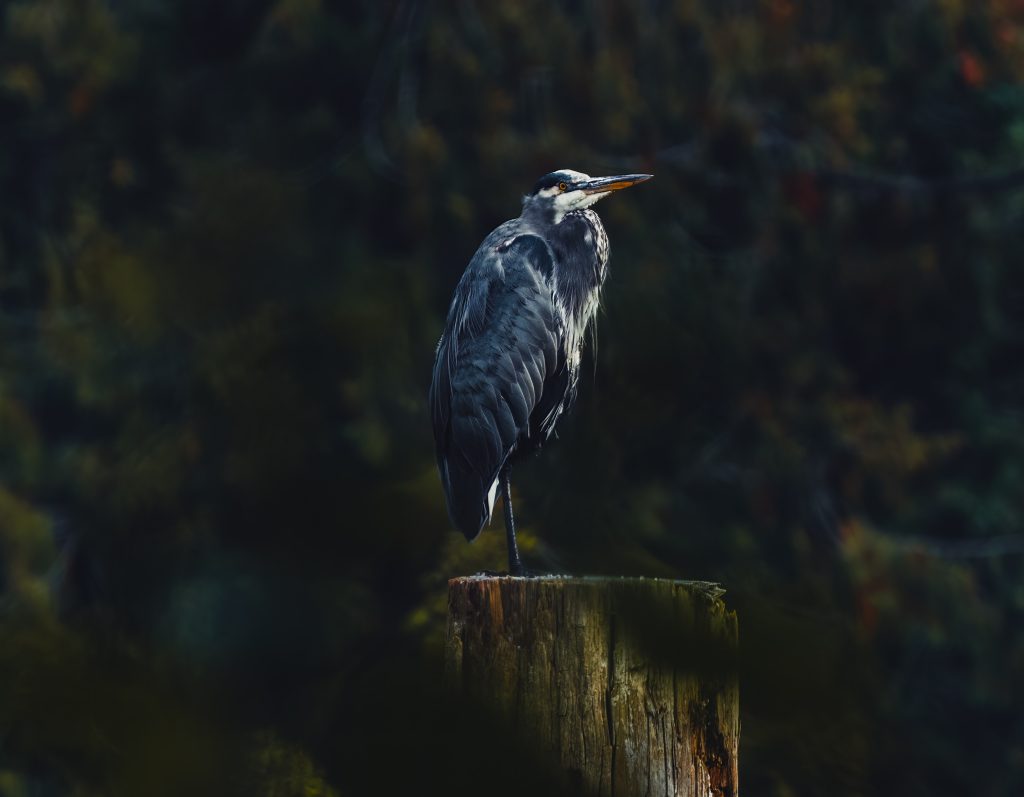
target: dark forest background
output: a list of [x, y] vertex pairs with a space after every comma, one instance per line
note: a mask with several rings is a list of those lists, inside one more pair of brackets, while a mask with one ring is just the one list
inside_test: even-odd
[[327, 795], [544, 792], [544, 774], [527, 745], [504, 753], [501, 719], [443, 696], [440, 662], [447, 577], [505, 565], [500, 523], [472, 546], [448, 529], [425, 404], [434, 348], [454, 285], [483, 235], [519, 210], [519, 198], [541, 174], [562, 166], [597, 174], [650, 171], [656, 180], [599, 205], [612, 241], [612, 269], [576, 409], [545, 454], [517, 471], [516, 492], [528, 563], [550, 570], [722, 581], [741, 620], [742, 790], [748, 795], [1020, 795], [1024, 789], [1024, 4], [1018, 0], [820, 0], [577, 0], [520, 2], [372, 0], [25, 0], [0, 4], [0, 795]]

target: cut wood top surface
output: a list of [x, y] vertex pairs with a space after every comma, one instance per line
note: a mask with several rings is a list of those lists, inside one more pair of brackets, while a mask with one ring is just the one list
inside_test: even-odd
[[682, 590], [703, 596], [716, 602], [727, 593], [721, 584], [709, 581], [620, 576], [576, 576], [564, 574], [555, 574], [526, 577], [502, 574], [478, 573], [467, 576], [460, 576], [449, 579], [449, 588], [457, 588], [462, 585], [477, 584], [509, 584], [536, 585], [538, 589], [566, 586], [571, 587], [603, 587], [611, 590], [624, 589], [629, 590], [646, 589], [652, 592]]

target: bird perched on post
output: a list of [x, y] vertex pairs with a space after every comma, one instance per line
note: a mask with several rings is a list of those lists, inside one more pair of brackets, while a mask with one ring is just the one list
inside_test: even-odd
[[559, 417], [573, 405], [585, 333], [598, 308], [600, 291], [607, 274], [610, 244], [601, 220], [590, 207], [613, 192], [650, 179], [652, 175], [638, 174], [594, 178], [566, 168], [543, 176], [523, 200], [522, 215], [499, 226], [486, 237], [471, 260], [456, 289], [437, 349], [429, 397], [438, 464], [451, 521], [472, 541], [490, 520], [499, 487], [503, 498], [510, 572], [517, 576], [525, 573], [517, 548], [510, 493], [510, 468], [515, 459], [540, 447], [552, 433]]

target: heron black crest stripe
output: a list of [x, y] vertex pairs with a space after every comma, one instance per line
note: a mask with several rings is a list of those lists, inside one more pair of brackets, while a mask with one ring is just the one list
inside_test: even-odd
[[538, 180], [531, 193], [535, 195], [541, 191], [559, 184], [561, 182], [565, 182], [569, 183], [573, 181], [575, 175], [562, 171], [556, 171], [548, 174]]

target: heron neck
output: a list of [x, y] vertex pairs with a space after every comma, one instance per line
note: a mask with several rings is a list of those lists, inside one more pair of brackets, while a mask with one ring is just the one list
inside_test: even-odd
[[527, 224], [542, 233], [556, 225], [556, 213], [554, 207], [549, 203], [544, 203], [531, 200], [527, 200], [524, 204], [520, 218]]

